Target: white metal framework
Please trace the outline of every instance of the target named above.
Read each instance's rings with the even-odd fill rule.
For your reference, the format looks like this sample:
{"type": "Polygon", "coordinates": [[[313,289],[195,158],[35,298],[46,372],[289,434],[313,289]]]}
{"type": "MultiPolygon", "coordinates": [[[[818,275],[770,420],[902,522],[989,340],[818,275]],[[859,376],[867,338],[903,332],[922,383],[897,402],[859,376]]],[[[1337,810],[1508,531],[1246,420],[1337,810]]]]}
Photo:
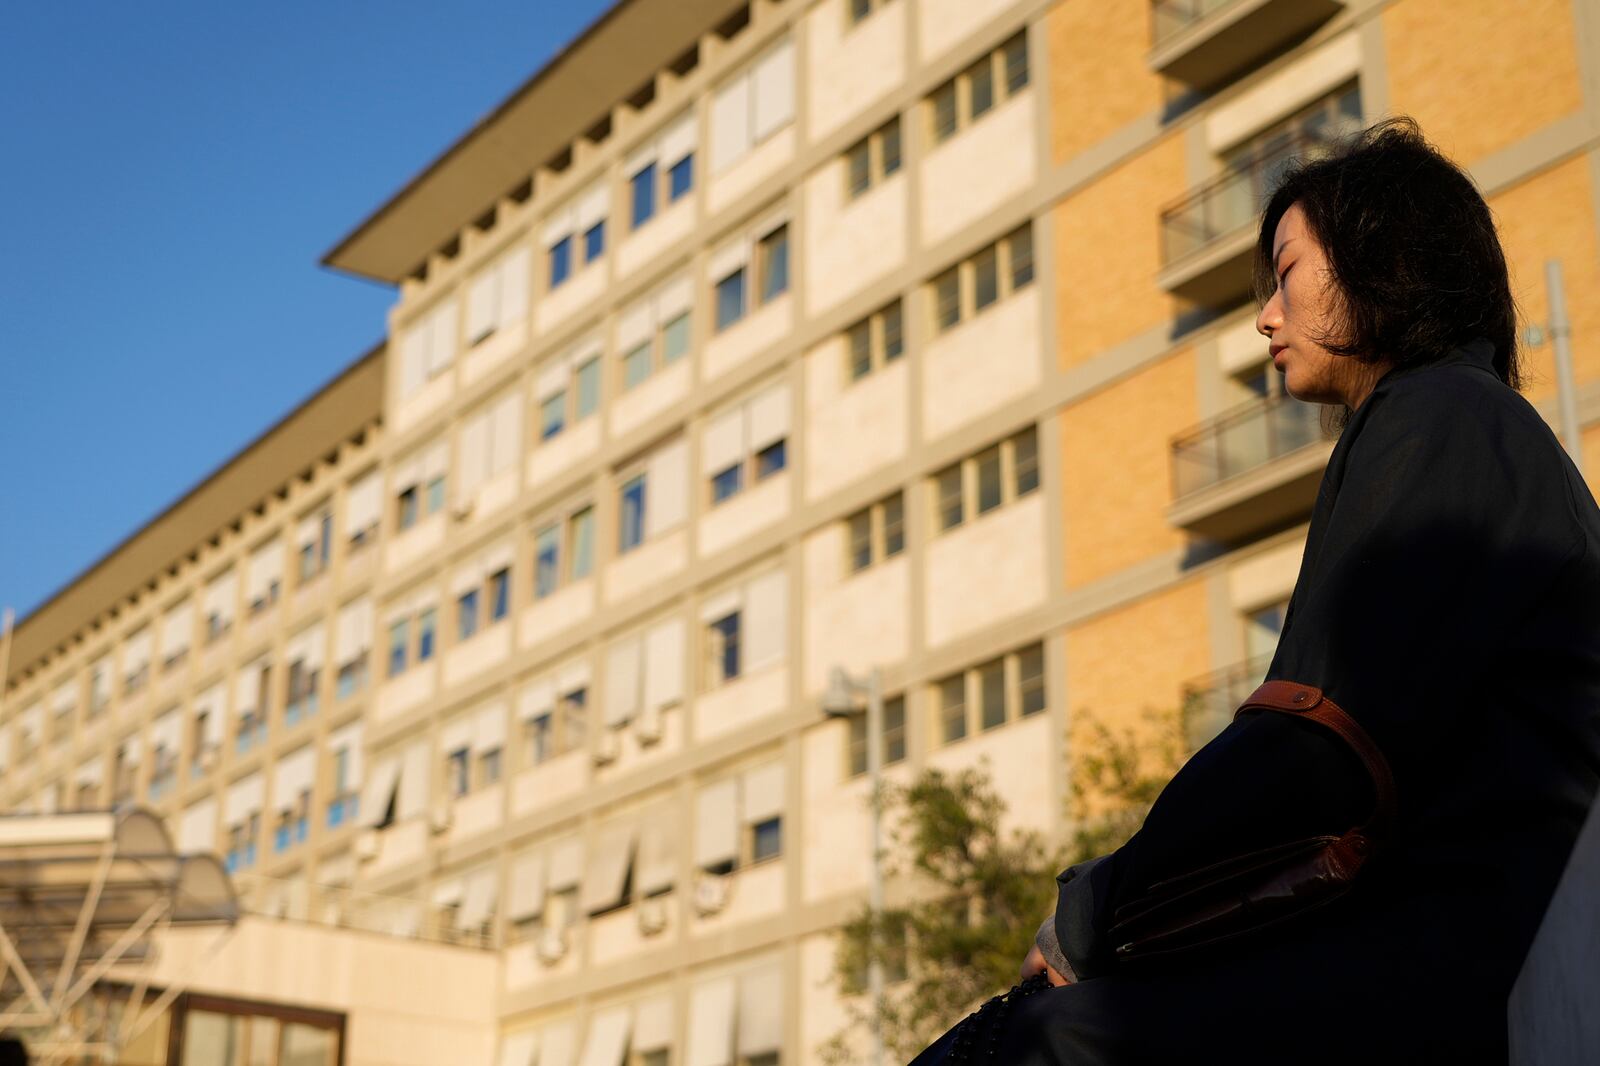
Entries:
{"type": "Polygon", "coordinates": [[[26,1038],[34,1061],[46,1064],[92,1057],[114,1062],[118,1049],[161,1016],[183,985],[171,982],[150,1004],[144,1004],[145,980],[135,977],[126,1006],[114,1018],[92,1007],[91,991],[115,966],[125,971],[152,958],[155,935],[172,926],[218,926],[217,948],[238,919],[239,907],[229,876],[213,855],[177,855],[159,817],[144,809],[121,808],[115,811],[0,816],[0,1031],[15,1030],[26,1038]]]}

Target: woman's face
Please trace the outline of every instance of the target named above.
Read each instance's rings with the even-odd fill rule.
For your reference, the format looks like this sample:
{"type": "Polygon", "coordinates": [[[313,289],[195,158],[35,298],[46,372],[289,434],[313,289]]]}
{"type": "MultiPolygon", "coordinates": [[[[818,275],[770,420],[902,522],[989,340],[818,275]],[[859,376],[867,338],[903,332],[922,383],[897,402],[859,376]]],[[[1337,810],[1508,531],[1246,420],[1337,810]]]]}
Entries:
{"type": "Polygon", "coordinates": [[[1273,247],[1277,289],[1257,317],[1256,330],[1269,338],[1275,366],[1285,374],[1285,391],[1303,402],[1343,404],[1355,410],[1392,362],[1364,366],[1355,359],[1331,354],[1309,336],[1330,328],[1332,276],[1322,249],[1310,232],[1298,202],[1285,210],[1276,228],[1273,247]]]}

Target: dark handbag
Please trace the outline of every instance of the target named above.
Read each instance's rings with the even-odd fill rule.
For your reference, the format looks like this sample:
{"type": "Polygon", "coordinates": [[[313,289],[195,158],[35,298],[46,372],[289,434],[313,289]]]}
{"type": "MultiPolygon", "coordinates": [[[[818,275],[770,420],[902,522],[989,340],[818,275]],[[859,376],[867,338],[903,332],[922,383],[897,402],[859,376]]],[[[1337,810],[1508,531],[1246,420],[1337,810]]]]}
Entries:
{"type": "Polygon", "coordinates": [[[1347,893],[1368,857],[1386,840],[1395,818],[1396,800],[1392,773],[1385,757],[1361,726],[1316,687],[1287,680],[1269,680],[1260,685],[1233,713],[1260,709],[1294,714],[1331,730],[1352,748],[1372,778],[1376,799],[1372,815],[1363,823],[1339,835],[1320,835],[1259,849],[1154,883],[1145,894],[1115,908],[1109,933],[1118,962],[1176,955],[1272,927],[1322,907],[1347,893]]]}

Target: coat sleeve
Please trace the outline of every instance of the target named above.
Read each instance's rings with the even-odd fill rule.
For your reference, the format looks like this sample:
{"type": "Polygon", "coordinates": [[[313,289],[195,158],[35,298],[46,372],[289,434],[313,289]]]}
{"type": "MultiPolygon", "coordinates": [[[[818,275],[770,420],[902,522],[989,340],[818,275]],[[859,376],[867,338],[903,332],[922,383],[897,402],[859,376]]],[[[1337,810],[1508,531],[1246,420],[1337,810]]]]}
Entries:
{"type": "MultiPolygon", "coordinates": [[[[1344,461],[1336,493],[1323,529],[1311,533],[1283,635],[1266,677],[1317,685],[1367,730],[1392,765],[1403,824],[1407,809],[1425,805],[1436,742],[1481,671],[1502,661],[1520,618],[1537,605],[1587,543],[1569,492],[1564,455],[1545,425],[1530,425],[1513,406],[1444,374],[1375,396],[1344,461]]],[[[1318,833],[1342,831],[1367,817],[1374,799],[1362,765],[1331,733],[1287,715],[1257,711],[1241,715],[1188,761],[1161,792],[1139,832],[1114,853],[1060,874],[1056,923],[1063,951],[1081,977],[1112,973],[1116,961],[1105,934],[1115,907],[1159,880],[1244,851],[1318,833]]]]}

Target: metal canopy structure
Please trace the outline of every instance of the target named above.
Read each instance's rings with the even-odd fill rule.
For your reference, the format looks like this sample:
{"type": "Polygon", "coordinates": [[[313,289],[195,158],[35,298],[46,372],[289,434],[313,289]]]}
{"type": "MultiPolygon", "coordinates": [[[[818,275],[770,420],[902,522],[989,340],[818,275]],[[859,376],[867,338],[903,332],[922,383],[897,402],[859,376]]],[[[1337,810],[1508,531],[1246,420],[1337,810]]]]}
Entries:
{"type": "Polygon", "coordinates": [[[113,1024],[100,1012],[80,1009],[110,969],[144,962],[152,956],[154,935],[172,926],[217,926],[219,947],[239,917],[238,901],[227,873],[213,855],[177,855],[159,816],[138,807],[112,811],[0,816],[0,1030],[21,1031],[38,1063],[76,1061],[87,1056],[113,1062],[119,1047],[162,1015],[182,986],[169,986],[148,1005],[142,980],[131,988],[129,1002],[113,1024]]]}

